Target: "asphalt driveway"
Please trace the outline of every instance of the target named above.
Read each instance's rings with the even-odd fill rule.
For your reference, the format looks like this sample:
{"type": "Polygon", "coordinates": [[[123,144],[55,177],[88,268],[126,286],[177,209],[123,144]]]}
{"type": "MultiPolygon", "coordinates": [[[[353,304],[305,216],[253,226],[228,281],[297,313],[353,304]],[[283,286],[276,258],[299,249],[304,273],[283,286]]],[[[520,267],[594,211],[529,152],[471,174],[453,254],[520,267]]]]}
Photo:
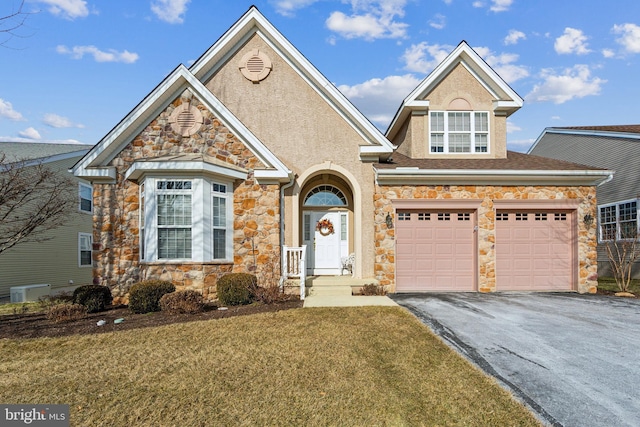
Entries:
{"type": "Polygon", "coordinates": [[[596,295],[582,295],[567,293],[504,293],[490,294],[468,293],[445,294],[392,294],[392,299],[412,312],[446,342],[490,375],[494,377],[534,411],[542,421],[550,425],[575,426],[640,426],[640,301],[596,295]]]}

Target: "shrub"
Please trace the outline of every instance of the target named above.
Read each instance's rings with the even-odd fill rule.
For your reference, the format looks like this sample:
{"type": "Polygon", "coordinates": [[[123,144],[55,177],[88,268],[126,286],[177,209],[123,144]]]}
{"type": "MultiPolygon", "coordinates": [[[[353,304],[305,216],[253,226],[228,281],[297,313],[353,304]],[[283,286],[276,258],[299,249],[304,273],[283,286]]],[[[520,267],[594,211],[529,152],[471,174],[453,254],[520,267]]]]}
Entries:
{"type": "Polygon", "coordinates": [[[253,291],[254,297],[254,301],[259,302],[266,304],[271,304],[283,302],[288,301],[294,298],[294,295],[284,293],[284,289],[277,284],[271,284],[264,286],[256,286],[253,291]]]}
{"type": "Polygon", "coordinates": [[[172,283],[158,280],[149,280],[135,283],[129,290],[129,309],[135,313],[146,313],[160,311],[160,307],[159,302],[163,295],[174,292],[175,291],[175,287],[172,283]]]}
{"type": "Polygon", "coordinates": [[[366,296],[382,296],[387,294],[387,293],[383,286],[381,286],[377,284],[365,284],[361,289],[360,294],[366,296]]]}
{"type": "Polygon", "coordinates": [[[67,321],[78,320],[86,317],[87,312],[87,308],[83,305],[79,304],[56,304],[58,305],[53,305],[48,308],[46,314],[47,319],[51,320],[55,323],[59,323],[67,321]]]}
{"type": "Polygon", "coordinates": [[[217,295],[218,299],[222,304],[231,306],[248,304],[253,301],[254,291],[257,285],[257,279],[254,275],[246,273],[233,273],[222,276],[217,282],[217,295]]]}
{"type": "Polygon", "coordinates": [[[112,295],[110,290],[108,287],[99,285],[84,285],[74,289],[72,300],[73,303],[82,305],[86,307],[88,313],[92,313],[102,311],[108,306],[112,304],[112,295]]]}
{"type": "Polygon", "coordinates": [[[193,314],[203,312],[205,306],[203,298],[201,294],[193,290],[188,290],[171,293],[169,293],[162,296],[159,302],[161,311],[170,314],[193,314]]]}

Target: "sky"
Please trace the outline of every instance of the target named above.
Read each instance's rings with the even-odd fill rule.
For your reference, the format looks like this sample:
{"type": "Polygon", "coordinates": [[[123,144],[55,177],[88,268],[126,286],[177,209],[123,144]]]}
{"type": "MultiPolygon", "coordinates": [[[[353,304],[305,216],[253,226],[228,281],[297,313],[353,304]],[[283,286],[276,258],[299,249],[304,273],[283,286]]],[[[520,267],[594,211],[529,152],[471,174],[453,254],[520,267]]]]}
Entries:
{"type": "Polygon", "coordinates": [[[415,0],[129,0],[0,0],[0,141],[96,144],[114,127],[180,63],[189,66],[254,4],[260,12],[383,133],[403,100],[463,39],[525,100],[523,107],[508,119],[508,149],[525,152],[546,127],[629,124],[640,124],[638,101],[640,97],[640,1],[631,0],[415,0]]]}

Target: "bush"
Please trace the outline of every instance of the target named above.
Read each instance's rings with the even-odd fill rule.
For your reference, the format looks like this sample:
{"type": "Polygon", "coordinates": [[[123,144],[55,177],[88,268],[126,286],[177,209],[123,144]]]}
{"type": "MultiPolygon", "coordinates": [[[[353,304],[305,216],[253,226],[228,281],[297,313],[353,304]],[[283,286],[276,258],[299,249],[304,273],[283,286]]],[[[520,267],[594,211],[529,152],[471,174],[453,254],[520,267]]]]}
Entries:
{"type": "Polygon", "coordinates": [[[67,321],[78,320],[86,317],[87,312],[87,308],[83,305],[79,304],[56,304],[58,305],[53,305],[48,308],[46,314],[47,319],[51,320],[55,323],[59,323],[67,321]]]}
{"type": "Polygon", "coordinates": [[[361,289],[360,294],[364,296],[383,296],[387,294],[387,293],[383,286],[382,286],[375,284],[365,284],[361,289]]]}
{"type": "Polygon", "coordinates": [[[174,292],[175,291],[175,287],[172,283],[158,280],[149,280],[135,283],[129,290],[129,309],[135,313],[146,313],[160,311],[160,307],[159,302],[163,295],[174,292]]]}
{"type": "Polygon", "coordinates": [[[253,299],[254,295],[254,291],[257,285],[257,279],[254,275],[246,273],[233,273],[222,276],[217,282],[217,296],[219,301],[224,305],[232,306],[249,304],[253,299]]]}
{"type": "Polygon", "coordinates": [[[275,284],[264,286],[256,286],[253,291],[254,297],[254,301],[259,302],[266,304],[273,304],[288,301],[294,298],[294,295],[286,294],[283,289],[279,285],[275,284]]]}
{"type": "Polygon", "coordinates": [[[106,307],[112,304],[112,295],[110,290],[108,287],[99,285],[86,285],[78,287],[74,290],[72,300],[73,303],[82,305],[86,308],[88,313],[92,313],[102,311],[106,309],[106,307]]]}
{"type": "Polygon", "coordinates": [[[192,290],[188,290],[171,293],[169,293],[162,296],[159,302],[161,311],[170,314],[193,314],[203,312],[205,306],[203,298],[201,294],[192,290]]]}

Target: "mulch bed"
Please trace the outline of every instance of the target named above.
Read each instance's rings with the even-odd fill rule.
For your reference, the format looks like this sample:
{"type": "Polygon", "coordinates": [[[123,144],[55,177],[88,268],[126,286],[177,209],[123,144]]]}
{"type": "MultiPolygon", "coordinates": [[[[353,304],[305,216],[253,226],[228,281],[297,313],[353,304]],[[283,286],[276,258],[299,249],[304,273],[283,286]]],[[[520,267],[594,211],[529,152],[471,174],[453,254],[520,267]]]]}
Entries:
{"type": "Polygon", "coordinates": [[[197,314],[168,315],[161,312],[142,314],[134,314],[125,306],[118,306],[102,312],[88,314],[84,319],[59,323],[55,323],[47,319],[44,313],[31,313],[0,316],[0,338],[24,338],[53,337],[111,332],[117,330],[125,330],[202,320],[207,320],[269,312],[274,312],[302,307],[303,301],[294,300],[272,304],[254,304],[234,307],[230,307],[226,310],[219,310],[214,306],[208,307],[207,311],[197,314]],[[122,323],[115,324],[114,319],[125,318],[122,323]],[[103,319],[106,323],[102,326],[97,326],[97,322],[103,319]]]}

